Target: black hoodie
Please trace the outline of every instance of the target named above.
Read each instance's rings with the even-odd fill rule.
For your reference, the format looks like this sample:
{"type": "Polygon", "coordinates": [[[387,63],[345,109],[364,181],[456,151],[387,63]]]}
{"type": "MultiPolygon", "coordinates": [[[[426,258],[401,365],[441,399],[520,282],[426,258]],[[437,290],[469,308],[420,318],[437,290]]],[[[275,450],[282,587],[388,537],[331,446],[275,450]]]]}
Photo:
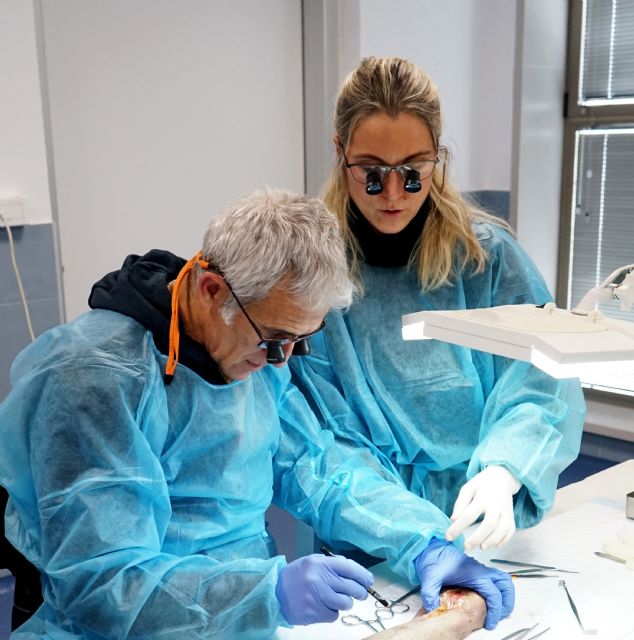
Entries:
{"type": "MultiPolygon", "coordinates": [[[[125,260],[120,270],[111,272],[94,284],[89,297],[88,303],[91,308],[111,310],[125,315],[137,321],[152,333],[155,344],[161,353],[167,355],[169,348],[169,330],[171,314],[171,295],[168,289],[169,283],[176,278],[186,261],[166,251],[152,250],[143,256],[129,255],[125,260]]],[[[180,337],[179,364],[190,368],[207,381],[216,384],[225,384],[217,363],[209,355],[204,346],[188,337],[180,324],[180,337]]]]}

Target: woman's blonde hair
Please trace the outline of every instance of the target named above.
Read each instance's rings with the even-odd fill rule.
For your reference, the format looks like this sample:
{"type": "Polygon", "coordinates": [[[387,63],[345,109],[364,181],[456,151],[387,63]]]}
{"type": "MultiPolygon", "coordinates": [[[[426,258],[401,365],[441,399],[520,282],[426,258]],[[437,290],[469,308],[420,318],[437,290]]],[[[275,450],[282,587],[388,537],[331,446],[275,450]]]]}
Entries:
{"type": "MultiPolygon", "coordinates": [[[[431,79],[417,66],[406,60],[394,57],[386,58],[367,57],[345,80],[337,98],[335,112],[335,132],[341,147],[345,149],[361,120],[377,113],[385,113],[394,118],[401,113],[408,113],[420,118],[428,127],[442,161],[435,168],[431,178],[430,207],[424,230],[424,242],[419,242],[410,259],[411,265],[416,264],[422,289],[429,291],[451,282],[456,254],[461,255],[455,267],[461,271],[470,264],[476,273],[483,270],[487,257],[486,250],[480,245],[472,226],[472,220],[482,220],[508,227],[504,222],[469,203],[447,181],[449,158],[447,150],[439,148],[439,143],[442,127],[442,118],[438,93],[431,79]]],[[[358,286],[362,287],[359,276],[359,247],[348,223],[349,200],[343,155],[338,153],[338,158],[324,191],[324,199],[328,207],[337,215],[346,244],[350,247],[350,273],[358,286]]]]}

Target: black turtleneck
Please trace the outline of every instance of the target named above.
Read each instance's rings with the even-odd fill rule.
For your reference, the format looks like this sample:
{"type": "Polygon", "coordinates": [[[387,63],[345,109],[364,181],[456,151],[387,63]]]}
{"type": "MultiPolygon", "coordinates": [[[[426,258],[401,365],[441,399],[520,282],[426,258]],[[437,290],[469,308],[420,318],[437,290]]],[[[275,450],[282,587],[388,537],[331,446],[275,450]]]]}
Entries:
{"type": "Polygon", "coordinates": [[[401,267],[407,265],[413,250],[423,233],[423,229],[429,212],[429,196],[424,202],[415,216],[405,228],[398,233],[388,234],[378,231],[367,221],[354,202],[350,200],[348,212],[348,221],[350,229],[357,241],[361,250],[363,261],[372,266],[385,267],[401,267]]]}

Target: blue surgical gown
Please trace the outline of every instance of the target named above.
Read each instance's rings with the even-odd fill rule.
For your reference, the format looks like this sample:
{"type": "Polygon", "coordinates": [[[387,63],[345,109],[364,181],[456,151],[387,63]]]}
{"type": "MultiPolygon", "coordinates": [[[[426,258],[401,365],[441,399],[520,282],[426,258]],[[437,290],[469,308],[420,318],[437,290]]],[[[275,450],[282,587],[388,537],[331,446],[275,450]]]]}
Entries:
{"type": "Polygon", "coordinates": [[[5,518],[7,538],[43,572],[44,606],[14,634],[14,638],[265,638],[284,622],[274,591],[285,558],[277,555],[265,528],[265,512],[272,500],[314,527],[321,538],[334,544],[349,540],[370,553],[388,558],[395,570],[413,583],[416,578],[412,561],[434,535],[442,535],[449,521],[438,509],[431,518],[419,500],[374,461],[367,451],[335,444],[332,432],[321,429],[301,393],[290,382],[289,370],[266,367],[243,381],[214,386],[181,364],[171,385],[165,386],[162,377],[166,358],[156,348],[151,333],[127,316],[107,310],[92,310],[71,323],[48,331],[18,356],[12,368],[13,389],[0,408],[0,481],[11,494],[5,518]]]}
{"type": "Polygon", "coordinates": [[[450,516],[461,485],[488,465],[504,465],[523,484],[515,499],[515,521],[520,528],[535,525],[552,506],[559,473],[578,456],[585,411],[579,380],[555,380],[527,363],[467,349],[434,340],[404,341],[401,336],[402,315],[418,311],[476,308],[551,301],[551,295],[533,263],[508,232],[496,225],[475,223],[475,232],[490,257],[482,273],[465,272],[450,284],[429,292],[422,292],[414,269],[360,265],[365,294],[346,312],[330,312],[323,333],[311,339],[311,356],[290,359],[293,380],[306,396],[323,426],[332,430],[340,440],[365,446],[386,468],[399,475],[411,491],[425,499],[431,513],[437,507],[450,516]]]}

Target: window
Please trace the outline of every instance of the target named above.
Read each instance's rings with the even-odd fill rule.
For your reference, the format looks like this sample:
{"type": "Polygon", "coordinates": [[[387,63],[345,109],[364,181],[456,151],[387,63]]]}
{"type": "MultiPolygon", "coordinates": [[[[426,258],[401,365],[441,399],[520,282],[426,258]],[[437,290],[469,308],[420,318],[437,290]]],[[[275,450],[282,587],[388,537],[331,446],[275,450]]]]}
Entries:
{"type": "MultiPolygon", "coordinates": [[[[560,306],[574,307],[588,290],[598,285],[617,268],[634,262],[634,0],[570,0],[570,9],[562,203],[561,243],[559,277],[560,306]]],[[[600,309],[606,316],[634,321],[634,308],[628,311],[621,310],[618,302],[600,304],[600,309]]],[[[624,375],[606,391],[634,396],[634,370],[631,375],[624,375]]]]}

